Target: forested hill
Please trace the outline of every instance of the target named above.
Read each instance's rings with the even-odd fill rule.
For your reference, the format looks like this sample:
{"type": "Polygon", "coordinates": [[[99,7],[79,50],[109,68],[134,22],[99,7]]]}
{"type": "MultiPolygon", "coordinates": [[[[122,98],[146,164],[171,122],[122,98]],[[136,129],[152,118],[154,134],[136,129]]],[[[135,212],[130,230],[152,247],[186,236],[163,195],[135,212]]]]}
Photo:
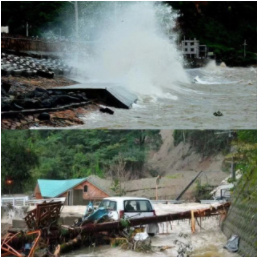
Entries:
{"type": "MultiPolygon", "coordinates": [[[[2,137],[1,152],[2,156],[1,161],[1,177],[2,193],[8,193],[8,187],[4,182],[9,178],[13,180],[12,193],[20,193],[33,190],[37,179],[66,179],[86,177],[92,174],[98,175],[99,177],[116,179],[118,173],[122,170],[126,171],[134,179],[144,177],[144,173],[149,169],[146,166],[149,159],[149,154],[158,151],[162,143],[161,135],[159,130],[38,130],[40,131],[32,130],[20,131],[2,130],[2,137]]],[[[182,141],[189,143],[192,146],[193,150],[206,156],[219,154],[228,155],[228,159],[231,158],[229,153],[231,144],[236,145],[237,152],[233,154],[238,167],[245,170],[256,169],[257,155],[257,131],[238,131],[235,133],[228,131],[221,131],[177,130],[174,132],[170,131],[171,135],[173,133],[175,145],[182,141]]]]}
{"type": "MultiPolygon", "coordinates": [[[[227,1],[223,2],[217,1],[166,1],[165,4],[169,5],[179,13],[177,28],[181,35],[191,39],[195,38],[199,39],[201,44],[206,44],[211,50],[215,52],[217,58],[221,59],[231,65],[256,64],[257,40],[257,24],[256,20],[257,6],[257,1],[227,1]],[[244,59],[244,49],[243,44],[246,39],[246,56],[244,59]]],[[[2,26],[10,26],[10,33],[14,34],[25,35],[26,31],[26,22],[29,26],[30,36],[40,36],[47,31],[51,31],[56,35],[71,36],[74,31],[74,5],[68,1],[3,1],[1,4],[2,26]]],[[[79,8],[79,18],[85,22],[91,22],[92,16],[101,8],[106,9],[109,2],[82,1],[78,2],[79,8]]]]}
{"type": "Polygon", "coordinates": [[[47,130],[34,131],[29,130],[25,131],[2,131],[2,189],[7,190],[5,184],[5,179],[9,177],[14,181],[13,191],[21,192],[27,189],[31,190],[31,183],[33,188],[38,178],[53,179],[65,179],[86,177],[93,174],[103,177],[110,176],[109,171],[116,170],[115,165],[124,165],[124,169],[133,173],[139,178],[143,169],[147,155],[149,149],[153,150],[158,149],[161,143],[161,138],[159,131],[141,130],[134,130],[130,131],[122,130],[47,130]]]}
{"type": "Polygon", "coordinates": [[[199,39],[201,44],[206,45],[213,51],[215,52],[217,59],[221,59],[230,65],[257,64],[257,21],[256,17],[257,11],[257,2],[241,1],[227,1],[223,2],[219,1],[181,1],[175,2],[165,2],[170,5],[175,9],[179,11],[180,15],[178,22],[182,35],[188,38],[195,39],[193,38],[199,39]],[[246,58],[244,58],[244,41],[246,41],[246,58]]]}

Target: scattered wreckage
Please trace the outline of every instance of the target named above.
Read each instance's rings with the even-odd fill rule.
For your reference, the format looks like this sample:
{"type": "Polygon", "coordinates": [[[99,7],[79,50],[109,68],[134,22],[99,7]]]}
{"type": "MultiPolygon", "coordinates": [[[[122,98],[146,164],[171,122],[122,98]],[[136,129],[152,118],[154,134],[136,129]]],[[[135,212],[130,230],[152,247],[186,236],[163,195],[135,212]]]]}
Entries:
{"type": "Polygon", "coordinates": [[[151,243],[148,236],[144,231],[144,226],[148,224],[188,219],[191,220],[191,226],[192,232],[195,232],[195,221],[200,217],[200,224],[203,217],[218,216],[223,220],[231,203],[225,203],[218,206],[200,210],[189,211],[163,215],[137,218],[121,218],[115,222],[109,215],[109,212],[103,206],[94,211],[93,205],[89,203],[85,216],[79,220],[75,221],[73,225],[59,225],[58,222],[63,204],[62,202],[51,202],[47,203],[38,204],[36,208],[26,214],[25,220],[28,228],[27,232],[18,232],[11,228],[1,241],[1,256],[11,256],[20,257],[24,256],[31,257],[35,256],[56,257],[80,247],[95,244],[105,244],[110,243],[113,245],[119,245],[124,248],[139,251],[143,251],[150,250],[151,243]]]}

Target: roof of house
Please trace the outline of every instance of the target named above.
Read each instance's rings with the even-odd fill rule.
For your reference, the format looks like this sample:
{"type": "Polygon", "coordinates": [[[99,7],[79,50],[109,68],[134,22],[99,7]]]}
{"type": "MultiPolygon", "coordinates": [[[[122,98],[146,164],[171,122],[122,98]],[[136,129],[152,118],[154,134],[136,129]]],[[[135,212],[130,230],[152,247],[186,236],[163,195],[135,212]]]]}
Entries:
{"type": "Polygon", "coordinates": [[[111,181],[99,178],[98,176],[92,175],[90,176],[86,178],[75,179],[61,180],[38,179],[38,184],[42,197],[48,197],[52,198],[57,197],[69,190],[82,183],[85,181],[89,182],[110,196],[114,195],[110,188],[111,186],[111,181]]]}
{"type": "Polygon", "coordinates": [[[115,194],[115,192],[111,190],[111,187],[113,183],[111,180],[104,179],[97,177],[99,176],[94,175],[90,175],[87,179],[87,181],[94,185],[104,192],[110,196],[114,196],[115,194]]]}

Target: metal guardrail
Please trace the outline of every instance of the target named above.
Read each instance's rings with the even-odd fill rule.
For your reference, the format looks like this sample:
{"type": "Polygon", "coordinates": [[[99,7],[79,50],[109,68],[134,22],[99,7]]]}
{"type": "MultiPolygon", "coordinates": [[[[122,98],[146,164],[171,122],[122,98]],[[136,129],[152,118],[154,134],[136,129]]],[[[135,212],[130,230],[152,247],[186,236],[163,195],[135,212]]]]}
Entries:
{"type": "Polygon", "coordinates": [[[29,196],[23,196],[19,197],[2,197],[1,200],[1,206],[9,205],[16,206],[26,206],[26,202],[29,200],[29,196]]]}
{"type": "Polygon", "coordinates": [[[41,204],[45,202],[47,203],[52,202],[56,202],[60,201],[60,202],[64,203],[66,199],[66,197],[57,198],[41,199],[36,199],[30,200],[28,196],[23,196],[25,197],[5,197],[1,198],[1,206],[9,205],[16,206],[34,206],[38,204],[41,204]]]}
{"type": "Polygon", "coordinates": [[[200,200],[201,204],[205,204],[220,203],[225,203],[228,201],[224,199],[225,200],[200,200]]]}
{"type": "Polygon", "coordinates": [[[167,203],[174,204],[180,204],[186,202],[183,200],[151,200],[151,203],[156,204],[169,204],[167,203]]]}
{"type": "Polygon", "coordinates": [[[31,206],[33,206],[37,204],[41,204],[45,202],[47,203],[52,202],[59,202],[57,201],[64,203],[66,199],[66,197],[62,197],[60,198],[56,198],[44,199],[40,199],[28,200],[26,203],[26,205],[31,206]]]}

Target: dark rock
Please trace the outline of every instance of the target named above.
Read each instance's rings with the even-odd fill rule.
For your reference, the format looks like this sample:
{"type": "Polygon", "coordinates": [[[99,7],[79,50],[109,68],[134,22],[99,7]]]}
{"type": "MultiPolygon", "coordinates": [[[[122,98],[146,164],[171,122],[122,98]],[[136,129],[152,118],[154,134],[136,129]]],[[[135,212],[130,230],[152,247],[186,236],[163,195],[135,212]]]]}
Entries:
{"type": "Polygon", "coordinates": [[[48,94],[47,90],[40,88],[36,88],[33,92],[34,97],[41,98],[47,98],[48,96],[48,94]]]}
{"type": "Polygon", "coordinates": [[[29,70],[24,70],[26,71],[23,71],[22,75],[26,77],[30,77],[34,76],[34,75],[33,71],[29,70]]]}
{"type": "Polygon", "coordinates": [[[45,70],[38,70],[37,75],[39,75],[39,76],[51,79],[54,78],[54,73],[53,72],[49,72],[45,70]]]}
{"type": "Polygon", "coordinates": [[[56,99],[57,98],[51,98],[53,97],[46,99],[45,99],[41,101],[42,104],[44,108],[52,108],[57,106],[56,99]]]}
{"type": "Polygon", "coordinates": [[[20,69],[18,70],[12,70],[11,73],[13,76],[21,76],[24,70],[20,69]]]}
{"type": "Polygon", "coordinates": [[[114,113],[114,111],[108,108],[102,108],[101,106],[100,111],[100,112],[107,113],[111,115],[115,114],[114,113]]]}
{"type": "Polygon", "coordinates": [[[2,76],[7,76],[11,75],[11,72],[12,70],[5,68],[6,69],[1,69],[1,72],[2,76]]]}
{"type": "Polygon", "coordinates": [[[9,91],[11,87],[11,83],[3,81],[1,84],[1,88],[3,88],[7,94],[8,91],[9,93],[9,91]]]}
{"type": "Polygon", "coordinates": [[[7,111],[11,110],[11,104],[7,102],[3,102],[2,100],[1,105],[1,110],[3,111],[7,111]]]}
{"type": "Polygon", "coordinates": [[[63,95],[64,94],[63,91],[58,90],[55,90],[52,92],[56,95],[63,95]]]}
{"type": "Polygon", "coordinates": [[[34,89],[37,90],[39,92],[43,92],[44,93],[49,92],[45,89],[36,87],[38,88],[34,89]]]}
{"type": "Polygon", "coordinates": [[[39,121],[40,120],[50,120],[50,114],[46,112],[42,113],[38,116],[39,121]]]}
{"type": "Polygon", "coordinates": [[[223,114],[219,111],[215,112],[212,114],[215,116],[223,116],[223,114]]]}
{"type": "Polygon", "coordinates": [[[53,94],[53,91],[51,90],[47,90],[48,94],[51,95],[53,94]]]}
{"type": "Polygon", "coordinates": [[[29,109],[33,109],[42,108],[42,104],[39,100],[33,99],[24,99],[24,108],[29,109]]]}

